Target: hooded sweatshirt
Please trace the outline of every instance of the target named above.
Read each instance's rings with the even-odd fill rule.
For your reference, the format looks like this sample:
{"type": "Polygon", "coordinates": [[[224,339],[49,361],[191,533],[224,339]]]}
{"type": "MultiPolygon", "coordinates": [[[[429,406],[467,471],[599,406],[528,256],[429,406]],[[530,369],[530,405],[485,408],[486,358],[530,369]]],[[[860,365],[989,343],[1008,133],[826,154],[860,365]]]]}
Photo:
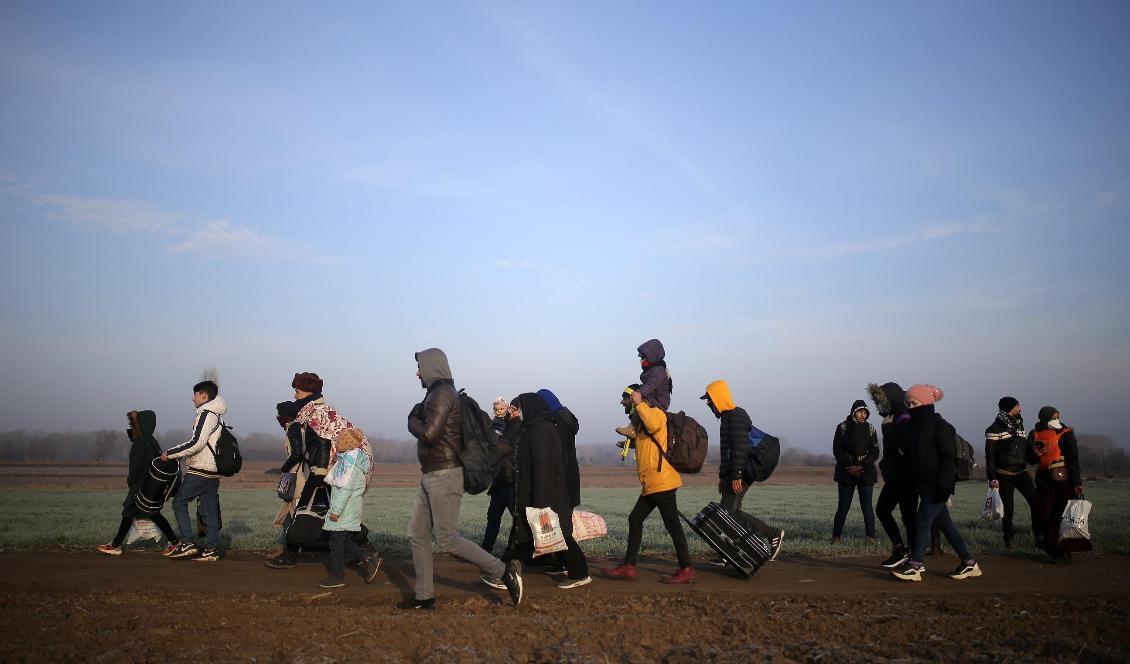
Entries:
{"type": "Polygon", "coordinates": [[[565,475],[572,507],[580,506],[580,488],[579,467],[576,451],[576,437],[579,431],[579,421],[571,411],[563,405],[552,391],[543,388],[536,393],[547,403],[547,410],[549,418],[555,425],[561,440],[564,459],[565,475]]]}
{"type": "Polygon", "coordinates": [[[744,472],[750,444],[750,435],[752,428],[751,419],[745,410],[735,405],[730,389],[725,380],[715,380],[707,386],[706,393],[720,422],[720,455],[719,478],[726,481],[746,479],[744,472]]]}
{"type": "Polygon", "coordinates": [[[836,460],[834,478],[837,483],[861,483],[872,486],[877,480],[875,462],[879,457],[879,445],[876,430],[869,422],[857,422],[854,415],[861,410],[869,413],[864,400],[856,400],[852,405],[849,416],[836,427],[833,443],[833,454],[836,460]],[[858,478],[851,476],[846,469],[851,466],[863,466],[863,474],[858,478]]]}
{"type": "Polygon", "coordinates": [[[461,406],[446,355],[439,348],[431,348],[416,353],[422,386],[427,390],[424,400],[413,408],[408,418],[408,430],[417,440],[417,453],[423,472],[427,473],[462,466],[459,456],[463,446],[461,406]]]}
{"type": "Polygon", "coordinates": [[[896,382],[888,382],[880,386],[874,383],[868,384],[868,390],[880,416],[884,418],[881,428],[883,436],[882,445],[882,459],[878,466],[885,482],[908,486],[913,483],[913,471],[908,454],[901,450],[900,437],[906,435],[909,430],[910,417],[905,402],[905,391],[896,382]]]}
{"type": "Polygon", "coordinates": [[[132,440],[129,455],[129,467],[127,481],[129,492],[126,499],[123,503],[123,507],[132,507],[140,484],[148,472],[153,459],[159,457],[161,453],[160,445],[153,435],[156,423],[155,412],[148,410],[130,412],[131,427],[129,433],[132,440]]]}
{"type": "Polygon", "coordinates": [[[661,342],[657,339],[652,339],[638,346],[637,350],[641,358],[646,361],[648,365],[640,375],[641,386],[639,390],[645,402],[664,411],[670,409],[671,395],[673,384],[665,362],[665,351],[661,342]]]}
{"type": "Polygon", "coordinates": [[[168,450],[166,455],[171,459],[186,458],[186,472],[192,474],[208,478],[217,479],[221,477],[217,470],[214,452],[221,433],[221,418],[227,413],[227,406],[222,396],[217,395],[215,398],[196,408],[192,429],[192,435],[189,440],[168,450]]]}

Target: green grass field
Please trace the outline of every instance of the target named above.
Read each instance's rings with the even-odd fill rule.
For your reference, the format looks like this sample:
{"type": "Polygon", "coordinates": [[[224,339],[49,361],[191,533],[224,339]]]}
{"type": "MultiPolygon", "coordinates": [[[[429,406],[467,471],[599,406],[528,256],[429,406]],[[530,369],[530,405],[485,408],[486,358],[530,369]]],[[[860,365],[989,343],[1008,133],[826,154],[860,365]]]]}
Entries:
{"type": "MultiPolygon", "coordinates": [[[[119,522],[122,491],[9,490],[0,490],[0,548],[9,550],[51,547],[92,547],[111,539],[119,522]]],[[[804,554],[881,555],[887,551],[886,539],[877,524],[878,544],[866,544],[860,510],[853,504],[841,545],[833,546],[829,541],[837,494],[833,485],[813,486],[756,486],[747,497],[744,509],[787,531],[785,551],[804,554]]],[[[225,546],[246,551],[274,548],[280,532],[270,525],[280,503],[271,490],[221,490],[225,546]]],[[[1094,503],[1090,525],[1097,552],[1130,554],[1130,480],[1090,482],[1086,497],[1094,503]]],[[[405,533],[416,489],[372,489],[365,498],[365,519],[375,543],[386,555],[408,557],[409,549],[405,533]]],[[[583,508],[605,516],[609,527],[609,538],[581,543],[589,556],[617,558],[623,554],[627,536],[627,516],[638,495],[638,489],[585,489],[583,508]]],[[[979,515],[986,488],[979,481],[960,484],[951,511],[961,532],[975,552],[1004,552],[999,522],[983,522],[979,515]]],[[[464,497],[459,530],[473,541],[480,541],[489,497],[482,495],[464,497]]],[[[646,523],[642,546],[644,556],[673,557],[672,546],[656,511],[646,523]]],[[[679,505],[688,517],[718,495],[708,488],[686,488],[679,490],[679,505]]],[[[1031,536],[1027,532],[1028,508],[1017,494],[1017,552],[1031,551],[1031,536]]],[[[693,555],[706,556],[710,550],[687,529],[693,555]]],[[[506,515],[496,553],[504,546],[510,516],[506,515]]],[[[164,514],[175,524],[170,505],[166,505],[164,514]]]]}

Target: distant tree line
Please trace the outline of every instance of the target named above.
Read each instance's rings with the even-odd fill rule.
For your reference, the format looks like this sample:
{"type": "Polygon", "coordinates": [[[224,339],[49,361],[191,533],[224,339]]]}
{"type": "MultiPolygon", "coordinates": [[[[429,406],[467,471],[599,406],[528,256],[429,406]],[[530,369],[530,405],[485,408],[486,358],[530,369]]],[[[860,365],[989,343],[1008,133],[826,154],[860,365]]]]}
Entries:
{"type": "MultiPolygon", "coordinates": [[[[127,462],[130,442],[124,430],[105,429],[93,431],[44,432],[20,430],[0,432],[0,462],[122,463],[127,462]]],[[[1130,453],[1105,434],[1077,434],[1080,451],[1080,462],[1086,477],[1130,477],[1130,453]]],[[[273,433],[252,433],[238,436],[241,452],[247,461],[282,461],[285,448],[282,435],[273,433]]],[[[417,461],[415,440],[370,439],[378,463],[413,463],[417,461]]],[[[611,443],[577,445],[578,460],[583,465],[613,466],[621,463],[620,449],[611,443]]],[[[780,464],[790,466],[834,466],[832,454],[812,452],[789,444],[783,440],[780,464]]],[[[165,448],[186,440],[190,434],[187,430],[170,430],[156,434],[165,448]]],[[[707,458],[707,465],[718,465],[719,449],[713,444],[707,458]]],[[[984,446],[972,440],[980,462],[984,446]]]]}

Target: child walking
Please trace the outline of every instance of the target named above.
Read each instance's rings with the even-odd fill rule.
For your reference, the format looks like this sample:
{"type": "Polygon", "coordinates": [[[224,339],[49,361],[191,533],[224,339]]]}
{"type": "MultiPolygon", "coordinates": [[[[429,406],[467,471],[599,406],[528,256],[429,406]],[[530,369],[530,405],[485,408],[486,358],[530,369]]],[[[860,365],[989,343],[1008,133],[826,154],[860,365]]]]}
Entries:
{"type": "Polygon", "coordinates": [[[361,431],[356,428],[349,428],[340,432],[333,441],[333,452],[335,457],[328,471],[326,481],[331,487],[330,507],[322,530],[329,532],[330,561],[329,566],[329,576],[318,585],[323,588],[335,588],[344,586],[344,568],[347,549],[351,561],[361,561],[359,566],[366,583],[371,583],[379,570],[381,559],[378,554],[368,555],[356,541],[356,533],[360,532],[364,497],[372,465],[368,446],[361,431]]]}

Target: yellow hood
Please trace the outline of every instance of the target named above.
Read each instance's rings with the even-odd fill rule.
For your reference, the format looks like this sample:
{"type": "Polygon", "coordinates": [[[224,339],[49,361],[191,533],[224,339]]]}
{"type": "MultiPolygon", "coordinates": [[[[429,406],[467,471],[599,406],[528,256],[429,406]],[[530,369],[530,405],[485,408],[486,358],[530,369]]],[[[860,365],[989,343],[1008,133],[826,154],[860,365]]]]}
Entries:
{"type": "Polygon", "coordinates": [[[706,387],[706,393],[715,407],[720,412],[725,412],[734,409],[736,406],[733,400],[730,389],[725,381],[720,379],[712,382],[706,387]]]}

